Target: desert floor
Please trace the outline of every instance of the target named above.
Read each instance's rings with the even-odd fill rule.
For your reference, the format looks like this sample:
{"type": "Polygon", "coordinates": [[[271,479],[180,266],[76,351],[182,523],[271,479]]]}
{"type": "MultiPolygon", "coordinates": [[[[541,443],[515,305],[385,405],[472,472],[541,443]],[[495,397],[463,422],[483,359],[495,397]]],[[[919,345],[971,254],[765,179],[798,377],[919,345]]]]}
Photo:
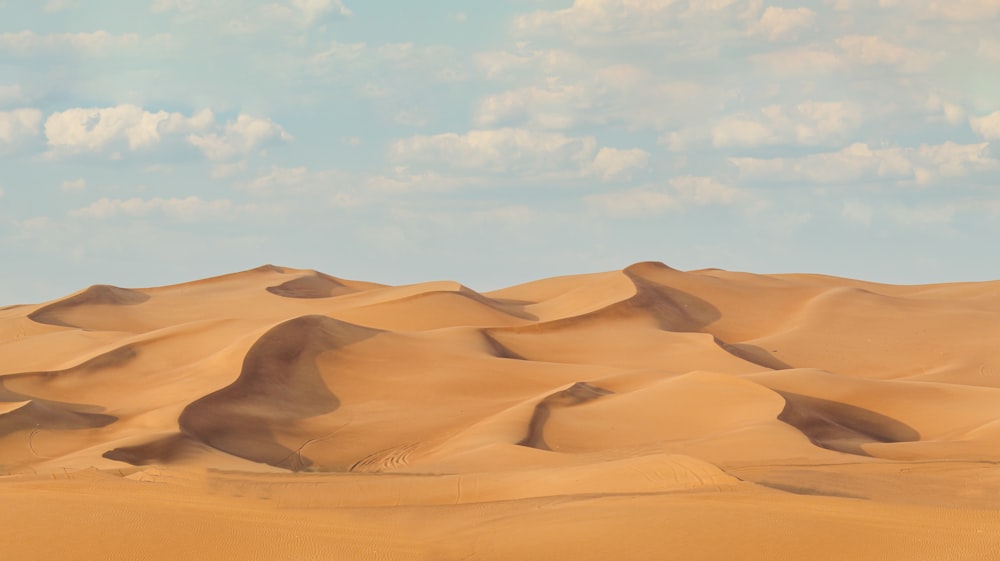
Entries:
{"type": "Polygon", "coordinates": [[[0,309],[0,558],[16,561],[93,560],[635,560],[1000,560],[1000,282],[897,286],[805,274],[758,275],[717,270],[679,271],[659,263],[639,263],[621,271],[551,278],[482,294],[452,281],[390,287],[272,266],[179,285],[138,289],[98,285],[53,302],[0,309]]]}

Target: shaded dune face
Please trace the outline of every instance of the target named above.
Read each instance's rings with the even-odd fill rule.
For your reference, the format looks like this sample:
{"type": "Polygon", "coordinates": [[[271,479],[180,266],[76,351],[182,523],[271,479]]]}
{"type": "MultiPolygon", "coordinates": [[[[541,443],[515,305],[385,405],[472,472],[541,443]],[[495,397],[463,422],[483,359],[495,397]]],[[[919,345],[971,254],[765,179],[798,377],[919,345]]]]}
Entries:
{"type": "Polygon", "coordinates": [[[36,561],[108,559],[108,535],[117,556],[132,559],[253,559],[508,560],[529,559],[842,560],[997,559],[1000,534],[1000,282],[897,287],[815,275],[762,275],[714,270],[684,272],[648,261],[621,270],[544,279],[481,294],[457,282],[440,281],[394,286],[337,278],[314,271],[270,266],[175,285],[133,290],[100,285],[46,304],[0,308],[0,495],[4,503],[0,558],[36,561]]]}
{"type": "Polygon", "coordinates": [[[289,298],[311,299],[328,298],[354,292],[354,291],[333,277],[320,273],[313,273],[308,275],[293,279],[274,286],[269,286],[266,290],[273,294],[289,298]]]}
{"type": "Polygon", "coordinates": [[[651,261],[611,272],[547,279],[482,294],[456,282],[441,281],[394,287],[337,278],[314,271],[269,266],[174,286],[135,290],[99,285],[46,305],[7,309],[0,321],[0,357],[30,358],[22,371],[0,376],[0,465],[35,469],[25,435],[35,431],[48,448],[82,465],[232,465],[300,471],[455,473],[587,465],[594,457],[617,458],[660,453],[689,455],[716,466],[793,459],[824,464],[905,458],[962,458],[1000,460],[1000,417],[992,405],[1000,388],[1000,358],[986,342],[1000,333],[1000,291],[983,284],[899,287],[808,275],[755,275],[714,270],[683,272],[651,261]],[[80,354],[61,353],[50,361],[34,356],[63,343],[80,354]]]}
{"type": "Polygon", "coordinates": [[[275,432],[283,428],[290,428],[298,420],[328,413],[337,409],[341,402],[329,390],[316,365],[316,358],[321,353],[341,348],[377,335],[379,331],[346,323],[324,316],[311,315],[292,319],[271,329],[255,343],[246,356],[240,375],[231,385],[195,401],[185,408],[179,419],[180,430],[186,435],[210,446],[236,456],[294,470],[303,469],[311,465],[310,460],[275,440],[275,432]]]}
{"type": "Polygon", "coordinates": [[[544,434],[545,425],[554,410],[581,405],[600,398],[614,392],[583,382],[577,382],[567,389],[555,393],[545,398],[536,405],[534,412],[529,422],[527,436],[517,444],[543,450],[552,450],[545,441],[544,434]]]}
{"type": "Polygon", "coordinates": [[[778,419],[798,429],[817,445],[828,449],[851,454],[870,456],[864,449],[864,444],[911,442],[920,440],[920,434],[913,428],[895,419],[870,410],[848,404],[786,392],[779,392],[786,401],[786,406],[779,415],[778,419]]]}
{"type": "Polygon", "coordinates": [[[108,285],[94,285],[73,296],[38,309],[28,315],[29,319],[40,323],[64,327],[83,327],[72,323],[63,318],[64,314],[82,307],[101,306],[135,306],[143,303],[150,299],[150,296],[142,292],[108,285]]]}

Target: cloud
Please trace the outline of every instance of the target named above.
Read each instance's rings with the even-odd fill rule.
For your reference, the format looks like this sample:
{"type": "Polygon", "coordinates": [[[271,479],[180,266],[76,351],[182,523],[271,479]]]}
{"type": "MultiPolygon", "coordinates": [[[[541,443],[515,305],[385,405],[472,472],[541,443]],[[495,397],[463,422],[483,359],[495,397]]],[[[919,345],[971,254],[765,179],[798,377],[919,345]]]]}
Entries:
{"type": "Polygon", "coordinates": [[[153,13],[162,13],[172,11],[176,11],[184,13],[193,11],[198,6],[199,0],[154,0],[150,8],[153,13]]]}
{"type": "Polygon", "coordinates": [[[472,130],[465,134],[450,133],[428,136],[415,136],[394,142],[389,153],[395,162],[420,164],[453,169],[459,171],[495,174],[546,175],[569,177],[595,176],[607,181],[627,178],[632,171],[645,166],[649,156],[645,151],[637,149],[623,150],[612,148],[598,148],[596,139],[592,136],[574,137],[558,133],[533,131],[528,129],[505,128],[492,130],[472,130]]]}
{"type": "Polygon", "coordinates": [[[546,78],[545,83],[522,87],[484,97],[476,109],[475,122],[480,126],[493,126],[505,124],[520,124],[553,130],[563,130],[585,125],[623,124],[636,128],[661,128],[675,122],[687,119],[711,106],[715,100],[706,94],[706,88],[696,82],[659,78],[643,68],[627,64],[612,64],[580,73],[580,77],[570,81],[563,81],[557,78],[546,78]]]}
{"type": "Polygon", "coordinates": [[[593,137],[571,137],[558,133],[536,132],[525,129],[504,128],[495,130],[472,130],[465,134],[449,133],[427,136],[417,136],[395,141],[391,147],[391,156],[394,161],[432,164],[463,170],[474,170],[487,173],[537,172],[544,170],[558,170],[570,165],[578,167],[590,163],[596,151],[597,143],[593,137]]]}
{"type": "Polygon", "coordinates": [[[819,145],[841,140],[862,124],[862,111],[859,105],[849,102],[825,102],[807,101],[790,108],[774,105],[762,108],[757,116],[738,116],[726,117],[713,126],[711,134],[713,145],[717,147],[752,147],[795,143],[807,145],[819,145]]]}
{"type": "Polygon", "coordinates": [[[161,198],[145,199],[138,198],[118,199],[101,198],[88,206],[70,211],[70,216],[98,219],[106,219],[121,216],[142,217],[155,212],[159,212],[172,217],[186,220],[201,217],[217,217],[230,213],[234,205],[232,201],[225,199],[206,201],[194,196],[184,198],[175,198],[165,199],[161,198]]]}
{"type": "Polygon", "coordinates": [[[852,61],[864,65],[884,65],[895,66],[906,72],[910,72],[926,70],[930,61],[934,58],[931,54],[919,52],[908,48],[897,45],[878,36],[868,36],[852,35],[838,38],[836,43],[852,61]]]}
{"type": "Polygon", "coordinates": [[[699,206],[712,205],[726,205],[733,204],[746,199],[748,196],[746,192],[719,182],[716,178],[704,176],[682,176],[671,179],[669,183],[681,201],[699,206]]]}
{"type": "Polygon", "coordinates": [[[592,210],[615,217],[631,217],[660,214],[680,207],[680,202],[673,196],[665,192],[640,188],[627,190],[596,194],[585,197],[585,201],[592,210]]]}
{"type": "Polygon", "coordinates": [[[794,8],[788,9],[770,5],[764,12],[754,27],[755,31],[764,35],[771,41],[778,41],[798,38],[799,32],[813,25],[816,19],[816,13],[808,8],[794,8]]]}
{"type": "Polygon", "coordinates": [[[969,121],[972,130],[986,140],[1000,140],[1000,110],[986,116],[979,118],[971,118],[969,121]]]}
{"type": "Polygon", "coordinates": [[[87,206],[69,211],[70,217],[104,220],[120,217],[140,218],[158,214],[181,221],[192,221],[232,219],[248,215],[272,216],[281,214],[284,210],[276,205],[263,206],[252,204],[238,204],[228,199],[204,200],[194,195],[183,198],[158,198],[144,199],[140,198],[120,199],[102,198],[87,206]]]}
{"type": "Polygon", "coordinates": [[[87,183],[84,179],[80,178],[75,180],[67,180],[63,181],[60,188],[62,192],[83,191],[86,187],[87,183]]]}
{"type": "Polygon", "coordinates": [[[313,205],[320,205],[330,208],[353,208],[362,206],[370,200],[357,186],[359,181],[349,173],[338,170],[311,170],[305,167],[290,168],[273,165],[269,171],[242,185],[238,186],[239,190],[246,191],[258,196],[286,198],[292,195],[305,198],[313,205]]]}
{"type": "Polygon", "coordinates": [[[0,50],[10,51],[19,54],[26,54],[44,51],[69,51],[73,53],[92,54],[111,52],[120,52],[126,49],[133,48],[141,42],[141,36],[135,33],[112,34],[102,30],[91,32],[39,34],[29,30],[24,31],[0,33],[0,50]]]}
{"type": "Polygon", "coordinates": [[[79,7],[79,3],[74,0],[47,0],[43,9],[46,13],[55,13],[79,7]]]}
{"type": "MultiPolygon", "coordinates": [[[[996,0],[910,0],[909,9],[921,10],[925,17],[940,17],[953,21],[971,21],[992,19],[1000,15],[1000,3],[996,0]]],[[[900,6],[908,4],[900,2],[900,6]]]]}
{"type": "Polygon", "coordinates": [[[220,133],[191,134],[186,138],[190,144],[200,149],[207,158],[218,161],[244,156],[263,146],[279,141],[286,142],[292,140],[292,136],[279,125],[267,118],[260,118],[241,113],[235,121],[230,121],[225,124],[224,130],[220,133]]]}
{"type": "Polygon", "coordinates": [[[270,3],[261,7],[261,13],[266,18],[270,18],[297,21],[308,26],[329,17],[349,17],[353,13],[339,0],[290,0],[284,3],[270,3]]]}
{"type": "Polygon", "coordinates": [[[1000,3],[995,0],[880,0],[876,3],[869,0],[825,0],[839,11],[850,11],[875,4],[879,8],[905,13],[903,14],[893,14],[887,17],[901,18],[908,15],[912,18],[931,20],[941,19],[959,22],[991,19],[1000,15],[1000,3]]]}
{"type": "Polygon", "coordinates": [[[723,205],[732,205],[749,199],[749,194],[742,190],[723,184],[716,178],[704,176],[680,176],[669,180],[665,186],[650,186],[590,195],[584,199],[591,210],[614,217],[631,217],[661,214],[665,212],[692,207],[723,205]]]}
{"type": "Polygon", "coordinates": [[[847,62],[840,54],[813,47],[798,47],[790,49],[754,54],[749,57],[750,62],[777,76],[824,75],[846,68],[847,62]]]}
{"type": "Polygon", "coordinates": [[[650,154],[644,150],[636,148],[630,149],[621,149],[602,147],[592,161],[584,167],[588,172],[606,181],[630,180],[634,171],[644,168],[648,165],[650,154]]]}
{"type": "Polygon", "coordinates": [[[575,0],[571,7],[555,10],[540,10],[518,16],[513,23],[518,33],[536,35],[561,35],[571,41],[581,43],[598,41],[613,42],[645,42],[662,39],[672,33],[692,26],[692,20],[705,19],[710,20],[717,26],[726,19],[742,20],[756,17],[760,7],[760,0],[575,0]]]}
{"type": "Polygon", "coordinates": [[[213,113],[206,109],[186,118],[182,113],[160,111],[153,113],[135,105],[124,104],[116,106],[101,108],[75,108],[50,114],[45,123],[45,133],[48,144],[53,154],[95,152],[123,147],[131,151],[147,149],[159,144],[165,136],[178,135],[207,128],[213,124],[214,118],[213,113]]]}
{"type": "Polygon", "coordinates": [[[42,114],[40,110],[28,108],[23,108],[10,111],[0,111],[0,149],[5,145],[15,145],[28,138],[38,135],[42,114]]]}
{"type": "Polygon", "coordinates": [[[877,179],[894,179],[898,181],[926,185],[947,177],[962,177],[999,168],[1000,162],[988,155],[989,143],[963,145],[948,141],[938,145],[924,145],[914,148],[895,147],[873,148],[864,143],[855,143],[836,152],[818,153],[796,158],[731,158],[730,161],[738,167],[741,177],[754,180],[773,181],[802,181],[812,183],[845,183],[877,179]]]}

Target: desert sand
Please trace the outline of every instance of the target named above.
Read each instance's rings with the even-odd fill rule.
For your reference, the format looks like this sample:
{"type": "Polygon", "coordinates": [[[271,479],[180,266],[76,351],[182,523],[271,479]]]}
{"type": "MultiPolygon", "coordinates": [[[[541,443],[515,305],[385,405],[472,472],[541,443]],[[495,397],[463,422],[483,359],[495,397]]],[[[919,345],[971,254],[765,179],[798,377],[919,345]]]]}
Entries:
{"type": "Polygon", "coordinates": [[[804,274],[760,275],[714,270],[681,271],[649,261],[611,272],[546,279],[483,294],[451,281],[391,287],[273,266],[172,286],[136,289],[99,285],[45,304],[0,307],[0,558],[13,560],[577,560],[997,560],[1000,551],[1000,282],[899,286],[804,274]]]}

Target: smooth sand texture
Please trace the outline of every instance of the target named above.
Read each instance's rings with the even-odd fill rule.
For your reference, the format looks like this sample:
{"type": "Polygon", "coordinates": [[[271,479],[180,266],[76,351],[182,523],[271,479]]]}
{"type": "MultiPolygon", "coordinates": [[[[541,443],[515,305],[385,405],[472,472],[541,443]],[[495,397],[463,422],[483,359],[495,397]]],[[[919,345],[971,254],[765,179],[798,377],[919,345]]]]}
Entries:
{"type": "Polygon", "coordinates": [[[987,560],[1000,556],[1000,282],[897,287],[815,275],[756,275],[715,270],[680,272],[659,263],[640,263],[620,271],[547,279],[483,294],[451,281],[392,287],[272,266],[174,286],[130,290],[101,284],[45,305],[0,307],[0,558],[25,561],[116,559],[351,560],[681,559],[686,560],[987,560]]]}

